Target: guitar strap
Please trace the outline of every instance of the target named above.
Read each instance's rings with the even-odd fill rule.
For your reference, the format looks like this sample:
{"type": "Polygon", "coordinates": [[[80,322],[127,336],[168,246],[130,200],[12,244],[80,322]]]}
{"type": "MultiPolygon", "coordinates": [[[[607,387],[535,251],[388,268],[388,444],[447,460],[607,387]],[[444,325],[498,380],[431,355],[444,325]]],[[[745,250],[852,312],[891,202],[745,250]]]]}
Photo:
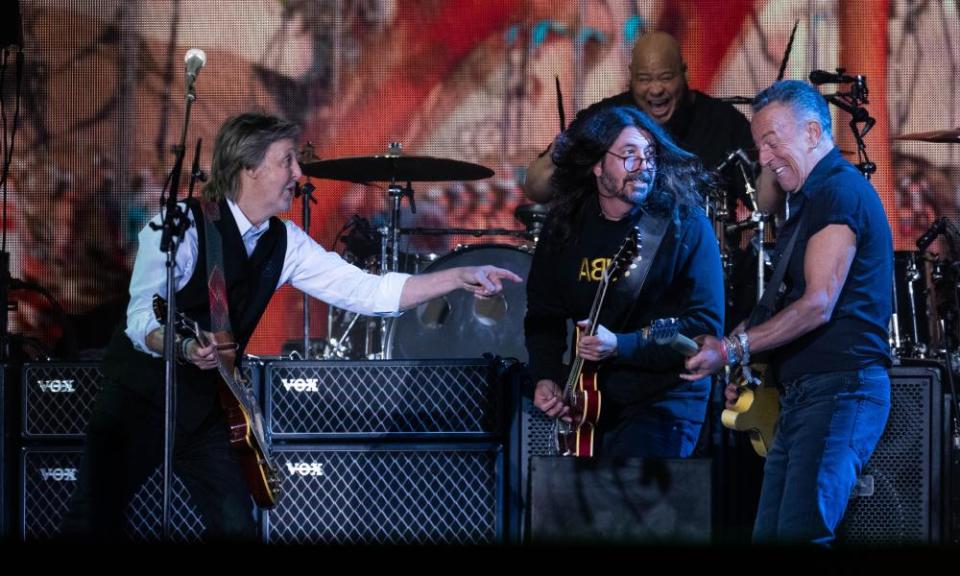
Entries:
{"type": "Polygon", "coordinates": [[[780,257],[759,301],[751,313],[745,328],[751,327],[767,321],[777,310],[777,301],[789,262],[793,254],[797,239],[805,222],[805,212],[800,215],[800,219],[783,252],[780,257]]]}
{"type": "Polygon", "coordinates": [[[236,363],[237,347],[232,333],[223,262],[223,242],[217,223],[221,220],[220,207],[216,202],[203,201],[200,205],[204,219],[206,240],[205,250],[207,269],[207,282],[210,313],[211,330],[218,344],[217,351],[223,366],[229,374],[233,374],[236,363]]]}
{"type": "MultiPolygon", "coordinates": [[[[745,329],[763,323],[772,317],[778,308],[778,301],[786,271],[796,246],[796,242],[804,225],[806,212],[803,212],[784,250],[781,254],[773,273],[759,301],[752,311],[745,325],[745,329]]],[[[771,371],[766,371],[766,378],[761,379],[754,375],[752,367],[744,365],[741,369],[741,374],[746,381],[758,386],[765,381],[776,381],[776,375],[771,371]]],[[[766,351],[761,353],[752,355],[753,362],[764,364],[768,361],[770,352],[766,351]]]]}
{"type": "Polygon", "coordinates": [[[603,315],[606,320],[616,320],[616,324],[599,322],[605,326],[622,328],[633,312],[639,300],[640,294],[667,229],[671,220],[670,215],[658,216],[645,212],[641,217],[637,225],[640,231],[640,246],[638,252],[637,267],[630,271],[629,277],[621,274],[611,306],[605,308],[603,315]]]}

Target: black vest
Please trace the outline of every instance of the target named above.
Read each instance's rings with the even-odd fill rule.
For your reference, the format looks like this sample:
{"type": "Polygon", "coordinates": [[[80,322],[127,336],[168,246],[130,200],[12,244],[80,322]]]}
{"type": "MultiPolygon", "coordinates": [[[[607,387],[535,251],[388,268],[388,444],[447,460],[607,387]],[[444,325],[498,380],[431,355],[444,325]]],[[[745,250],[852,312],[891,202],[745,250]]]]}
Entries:
{"type": "MultiPolygon", "coordinates": [[[[283,266],[287,242],[285,226],[278,218],[271,218],[269,228],[260,238],[252,255],[248,257],[236,223],[226,201],[220,201],[221,218],[216,224],[223,242],[223,264],[226,281],[231,324],[235,340],[240,346],[238,359],[242,354],[276,288],[283,266]]],[[[160,409],[163,404],[164,363],[162,358],[156,358],[135,349],[120,327],[115,333],[104,358],[104,373],[109,379],[108,384],[132,390],[160,409]]],[[[177,365],[177,425],[185,431],[194,430],[218,405],[219,378],[216,370],[201,370],[192,365],[177,365]]],[[[193,274],[187,283],[177,294],[177,308],[207,331],[210,327],[207,270],[205,222],[198,201],[188,201],[188,208],[192,211],[198,234],[198,258],[193,274]]]]}

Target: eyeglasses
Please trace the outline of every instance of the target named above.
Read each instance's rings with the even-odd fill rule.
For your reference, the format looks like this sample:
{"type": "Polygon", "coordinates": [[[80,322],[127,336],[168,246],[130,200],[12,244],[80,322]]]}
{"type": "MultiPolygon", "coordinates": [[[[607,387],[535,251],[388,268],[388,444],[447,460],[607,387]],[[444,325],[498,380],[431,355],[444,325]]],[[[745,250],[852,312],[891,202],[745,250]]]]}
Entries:
{"type": "Polygon", "coordinates": [[[643,155],[632,155],[622,156],[611,151],[607,151],[607,153],[621,159],[623,163],[626,172],[631,173],[639,170],[644,163],[647,169],[653,169],[656,165],[656,153],[651,147],[645,150],[643,155]]]}

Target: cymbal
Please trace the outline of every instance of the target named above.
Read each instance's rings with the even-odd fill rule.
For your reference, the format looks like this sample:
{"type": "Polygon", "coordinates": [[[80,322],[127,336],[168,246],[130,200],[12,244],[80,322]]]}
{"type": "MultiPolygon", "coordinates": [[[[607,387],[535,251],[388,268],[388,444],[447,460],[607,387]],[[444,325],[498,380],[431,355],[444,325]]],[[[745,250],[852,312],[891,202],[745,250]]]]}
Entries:
{"type": "Polygon", "coordinates": [[[483,179],[494,175],[494,171],[480,165],[457,160],[425,156],[407,156],[386,155],[382,156],[349,157],[301,163],[301,169],[304,175],[325,179],[339,180],[357,183],[384,181],[415,181],[419,182],[436,181],[466,181],[483,179]]]}
{"type": "Polygon", "coordinates": [[[894,136],[893,140],[919,141],[937,143],[960,143],[960,128],[956,129],[911,133],[894,136]]]}

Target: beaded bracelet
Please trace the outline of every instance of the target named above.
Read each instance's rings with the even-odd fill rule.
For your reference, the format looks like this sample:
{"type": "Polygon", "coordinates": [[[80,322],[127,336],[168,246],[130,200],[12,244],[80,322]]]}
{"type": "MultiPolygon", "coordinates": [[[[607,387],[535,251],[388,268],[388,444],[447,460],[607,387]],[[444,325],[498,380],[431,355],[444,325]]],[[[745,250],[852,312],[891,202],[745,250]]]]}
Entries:
{"type": "Polygon", "coordinates": [[[728,349],[727,364],[732,366],[738,364],[743,352],[738,339],[730,337],[725,337],[728,349]]]}
{"type": "Polygon", "coordinates": [[[740,362],[741,365],[748,365],[750,361],[749,338],[746,331],[736,334],[742,350],[742,354],[740,362]]]}

